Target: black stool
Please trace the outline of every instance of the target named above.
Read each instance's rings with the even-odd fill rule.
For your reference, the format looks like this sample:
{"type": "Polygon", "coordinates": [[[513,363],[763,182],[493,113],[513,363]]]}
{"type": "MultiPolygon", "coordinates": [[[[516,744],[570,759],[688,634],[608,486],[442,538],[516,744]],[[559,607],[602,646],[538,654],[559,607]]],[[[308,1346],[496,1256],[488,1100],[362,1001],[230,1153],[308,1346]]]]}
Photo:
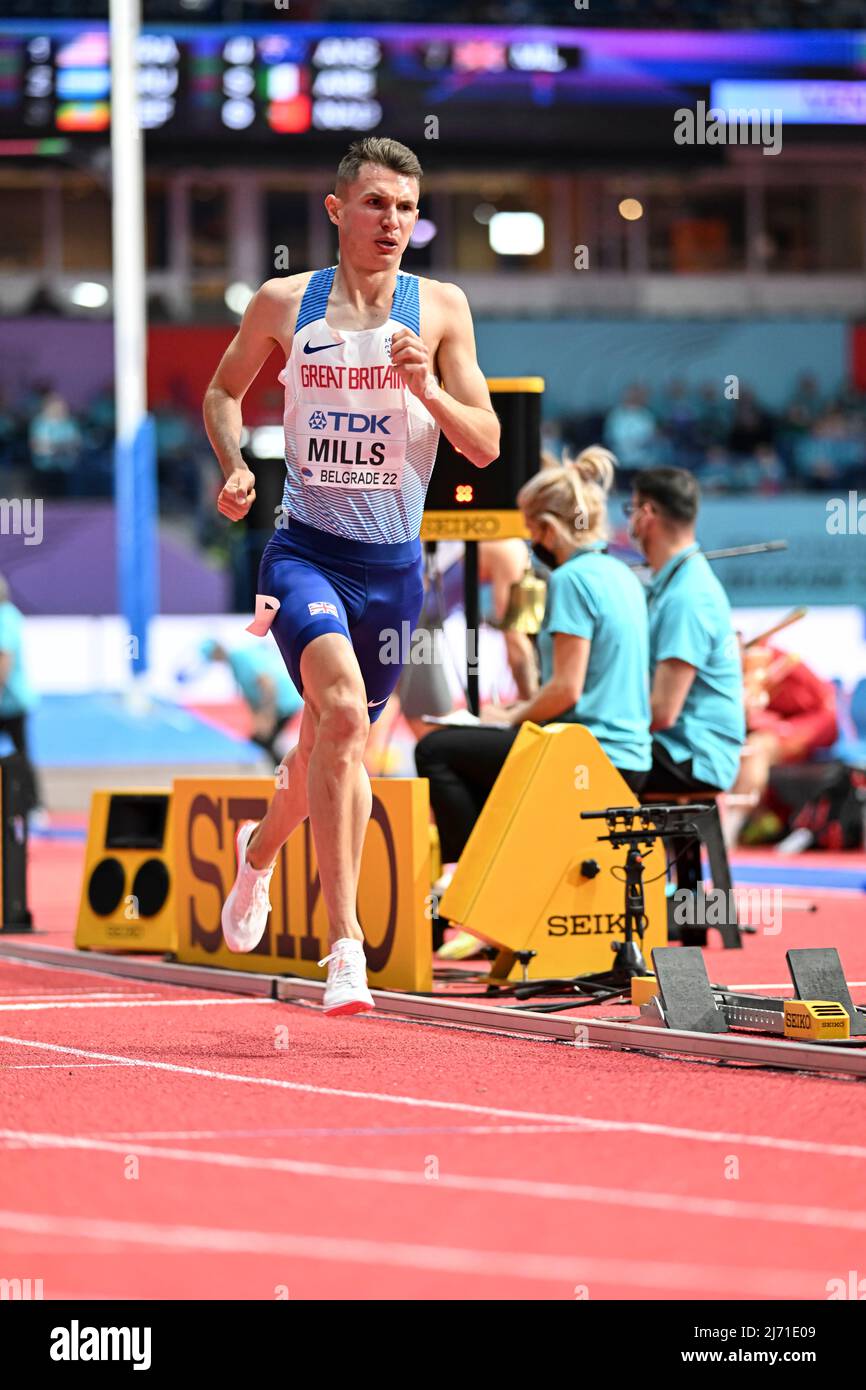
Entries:
{"type": "MultiPolygon", "coordinates": [[[[699,805],[706,809],[695,816],[695,834],[672,839],[672,851],[676,866],[677,887],[695,895],[703,881],[701,847],[706,847],[713,887],[725,895],[726,906],[722,921],[718,926],[725,949],[742,948],[742,935],[732,891],[732,878],[716,798],[707,792],[694,794],[645,792],[640,795],[640,804],[699,805]]],[[[707,942],[707,925],[680,925],[672,922],[669,898],[669,933],[673,939],[679,938],[683,946],[705,946],[707,942]]]]}

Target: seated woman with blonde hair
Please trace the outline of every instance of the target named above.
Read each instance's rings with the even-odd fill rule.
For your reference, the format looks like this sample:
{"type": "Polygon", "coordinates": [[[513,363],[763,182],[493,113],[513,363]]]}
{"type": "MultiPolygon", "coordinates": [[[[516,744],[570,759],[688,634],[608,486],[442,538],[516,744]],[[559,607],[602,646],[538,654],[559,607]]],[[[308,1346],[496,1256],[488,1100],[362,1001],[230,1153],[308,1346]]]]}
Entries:
{"type": "Polygon", "coordinates": [[[490,705],[482,711],[482,724],[439,729],[417,744],[415,758],[418,775],[429,778],[431,803],[439,831],[443,863],[456,863],[524,720],[538,723],[579,722],[590,730],[634,793],[641,790],[651,763],[647,605],[643,588],[629,567],[607,553],[608,521],[607,498],[613,484],[616,460],[608,450],[594,445],[561,466],[543,469],[525,484],[516,497],[536,555],[550,570],[545,615],[537,638],[542,684],[531,697],[505,709],[490,705]],[[490,724],[508,724],[508,728],[484,727],[490,724]]]}

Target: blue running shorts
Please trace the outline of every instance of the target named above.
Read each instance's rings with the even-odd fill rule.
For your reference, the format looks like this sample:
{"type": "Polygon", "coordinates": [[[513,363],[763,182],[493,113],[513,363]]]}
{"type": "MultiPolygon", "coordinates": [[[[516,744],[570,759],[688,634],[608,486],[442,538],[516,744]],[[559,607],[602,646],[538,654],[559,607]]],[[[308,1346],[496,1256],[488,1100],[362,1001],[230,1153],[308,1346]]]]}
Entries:
{"type": "Polygon", "coordinates": [[[422,547],[419,539],[389,544],[362,542],[327,533],[289,518],[287,527],[276,530],[264,549],[259,571],[258,592],[278,598],[280,607],[270,628],[295,687],[302,696],[301,654],[308,643],[323,633],[341,633],[351,642],[364,680],[371,724],[378,719],[398,682],[424,599],[422,547]]]}

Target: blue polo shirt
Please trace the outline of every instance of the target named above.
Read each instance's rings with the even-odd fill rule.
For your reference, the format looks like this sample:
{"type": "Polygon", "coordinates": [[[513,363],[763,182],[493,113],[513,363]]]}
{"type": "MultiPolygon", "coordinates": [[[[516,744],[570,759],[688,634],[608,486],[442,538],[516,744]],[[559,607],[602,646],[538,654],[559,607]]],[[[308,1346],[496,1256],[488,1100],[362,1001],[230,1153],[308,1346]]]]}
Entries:
{"type": "Polygon", "coordinates": [[[677,764],[691,759],[695,778],[722,789],[728,789],[736,778],[745,730],[741,661],[727,594],[695,542],[671,558],[648,584],[651,676],[660,661],[677,658],[697,670],[676,725],[653,735],[677,764]]]}
{"type": "Polygon", "coordinates": [[[0,684],[0,717],[15,717],[29,712],[36,704],[36,696],[27,679],[23,659],[23,616],[15,605],[8,601],[0,603],[0,653],[11,654],[11,668],[5,684],[0,684]]]}
{"type": "Polygon", "coordinates": [[[591,644],[584,688],[576,705],[550,722],[579,722],[589,729],[616,767],[631,771],[647,771],[651,766],[648,629],[645,594],[639,581],[628,567],[604,551],[602,542],[579,549],[550,575],[544,619],[537,638],[542,684],[550,680],[553,673],[553,633],[564,633],[586,638],[591,644]]]}

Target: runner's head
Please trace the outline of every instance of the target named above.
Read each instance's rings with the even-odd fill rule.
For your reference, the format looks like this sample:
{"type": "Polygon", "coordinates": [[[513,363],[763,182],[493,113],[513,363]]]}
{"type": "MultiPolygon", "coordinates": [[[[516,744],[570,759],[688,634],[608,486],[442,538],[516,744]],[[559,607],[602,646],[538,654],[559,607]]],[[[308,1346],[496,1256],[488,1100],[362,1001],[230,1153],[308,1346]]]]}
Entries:
{"type": "Polygon", "coordinates": [[[338,227],[341,260],[346,258],[356,269],[370,271],[397,268],[417,221],[422,171],[418,159],[405,145],[388,138],[368,137],[353,143],[338,166],[334,192],[326,197],[325,204],[330,220],[338,227]]]}

